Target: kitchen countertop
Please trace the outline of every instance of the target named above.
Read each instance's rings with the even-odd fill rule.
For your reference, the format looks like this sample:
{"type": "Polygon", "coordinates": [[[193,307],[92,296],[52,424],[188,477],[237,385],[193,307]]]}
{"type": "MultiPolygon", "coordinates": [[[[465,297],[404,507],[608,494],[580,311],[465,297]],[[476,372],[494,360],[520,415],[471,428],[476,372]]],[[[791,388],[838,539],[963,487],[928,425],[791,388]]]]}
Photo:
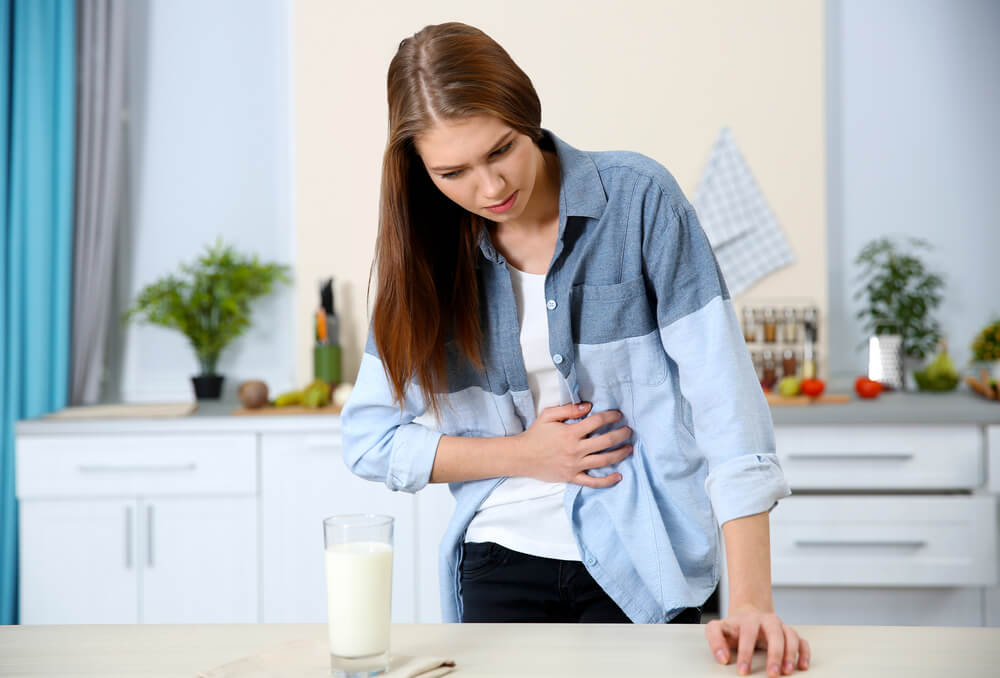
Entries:
{"type": "MultiPolygon", "coordinates": [[[[701,625],[466,624],[393,625],[391,642],[394,654],[449,657],[458,663],[453,676],[549,676],[630,676],[738,676],[735,662],[723,667],[712,659],[701,625]]],[[[326,624],[220,624],[212,625],[134,625],[0,626],[0,676],[97,676],[190,677],[244,657],[296,640],[320,641],[326,637],[326,624]]],[[[1000,629],[939,627],[797,626],[814,650],[810,670],[793,674],[807,678],[844,677],[911,678],[949,676],[959,678],[996,676],[1000,657],[1000,629]]],[[[763,676],[764,652],[755,654],[751,675],[763,676]]]]}
{"type": "MultiPolygon", "coordinates": [[[[827,426],[831,425],[956,424],[1000,424],[1000,401],[990,401],[976,395],[963,386],[955,391],[948,393],[900,392],[885,392],[871,400],[863,400],[852,394],[852,400],[847,403],[805,405],[801,406],[771,405],[771,411],[775,426],[820,425],[827,426]]],[[[848,392],[846,388],[832,392],[848,392]]]]}
{"type": "MultiPolygon", "coordinates": [[[[942,394],[911,392],[887,392],[872,400],[863,400],[853,395],[849,403],[801,405],[771,405],[773,423],[778,426],[934,425],[951,424],[1000,425],[1000,401],[989,401],[974,394],[964,386],[953,392],[942,394]]],[[[201,402],[193,415],[172,418],[72,419],[48,419],[44,417],[16,422],[16,432],[21,435],[32,434],[81,435],[111,432],[120,433],[252,431],[296,431],[339,432],[340,417],[330,414],[239,416],[230,414],[240,406],[235,402],[201,402]]],[[[843,393],[849,390],[845,387],[829,391],[843,393]]]]}

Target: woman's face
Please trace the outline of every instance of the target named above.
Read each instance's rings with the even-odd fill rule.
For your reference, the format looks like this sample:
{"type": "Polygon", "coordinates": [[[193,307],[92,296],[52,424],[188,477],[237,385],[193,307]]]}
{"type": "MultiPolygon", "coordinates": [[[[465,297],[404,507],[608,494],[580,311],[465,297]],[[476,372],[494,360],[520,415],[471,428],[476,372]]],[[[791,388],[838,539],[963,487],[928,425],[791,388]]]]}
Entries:
{"type": "Polygon", "coordinates": [[[540,160],[540,151],[529,137],[513,129],[498,119],[490,116],[475,116],[458,120],[442,121],[413,141],[433,183],[450,199],[468,211],[497,222],[507,222],[515,220],[522,214],[531,197],[540,160]]]}

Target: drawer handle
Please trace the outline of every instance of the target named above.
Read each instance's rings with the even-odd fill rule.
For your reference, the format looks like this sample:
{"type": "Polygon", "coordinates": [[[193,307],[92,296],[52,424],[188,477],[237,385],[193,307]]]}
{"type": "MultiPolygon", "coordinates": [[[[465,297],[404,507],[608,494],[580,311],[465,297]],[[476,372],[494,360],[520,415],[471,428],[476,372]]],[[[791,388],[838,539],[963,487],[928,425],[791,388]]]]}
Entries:
{"type": "Polygon", "coordinates": [[[189,464],[165,465],[78,465],[78,471],[85,473],[150,472],[184,472],[195,471],[197,467],[197,463],[189,463],[189,464]]]}
{"type": "Polygon", "coordinates": [[[304,445],[306,449],[315,451],[316,450],[323,450],[338,449],[342,446],[340,438],[332,437],[323,437],[307,438],[304,445]]]}
{"type": "Polygon", "coordinates": [[[154,550],[153,552],[154,536],[153,532],[154,528],[153,505],[147,505],[147,566],[151,569],[154,565],[154,550]]]}
{"type": "Polygon", "coordinates": [[[126,569],[132,569],[132,508],[129,506],[125,506],[125,527],[124,531],[125,537],[125,565],[126,569]]]}
{"type": "Polygon", "coordinates": [[[795,545],[799,547],[888,547],[911,548],[920,548],[928,546],[926,540],[844,540],[840,541],[836,540],[796,540],[795,545]]]}
{"type": "Polygon", "coordinates": [[[914,453],[896,453],[888,452],[884,453],[874,452],[869,453],[861,452],[845,452],[843,453],[819,453],[815,454],[805,453],[791,453],[787,456],[794,459],[817,460],[892,460],[904,461],[914,458],[914,453]]]}

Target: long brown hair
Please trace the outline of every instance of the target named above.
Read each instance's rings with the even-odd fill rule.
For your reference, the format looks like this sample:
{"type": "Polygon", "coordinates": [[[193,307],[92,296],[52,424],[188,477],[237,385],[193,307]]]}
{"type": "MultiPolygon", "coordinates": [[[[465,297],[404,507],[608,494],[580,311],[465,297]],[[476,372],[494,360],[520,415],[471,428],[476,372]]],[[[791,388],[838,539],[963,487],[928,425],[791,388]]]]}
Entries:
{"type": "Polygon", "coordinates": [[[462,23],[452,22],[426,27],[401,42],[389,66],[387,81],[389,133],[383,161],[378,234],[373,268],[378,272],[373,322],[374,340],[397,401],[401,403],[409,382],[415,379],[430,410],[439,413],[439,394],[447,389],[446,342],[451,341],[459,353],[482,370],[479,294],[475,267],[479,241],[486,226],[483,217],[464,210],[436,188],[417,154],[413,139],[443,120],[454,120],[476,115],[492,115],[536,142],[542,138],[540,102],[532,83],[501,46],[482,31],[462,23]]]}

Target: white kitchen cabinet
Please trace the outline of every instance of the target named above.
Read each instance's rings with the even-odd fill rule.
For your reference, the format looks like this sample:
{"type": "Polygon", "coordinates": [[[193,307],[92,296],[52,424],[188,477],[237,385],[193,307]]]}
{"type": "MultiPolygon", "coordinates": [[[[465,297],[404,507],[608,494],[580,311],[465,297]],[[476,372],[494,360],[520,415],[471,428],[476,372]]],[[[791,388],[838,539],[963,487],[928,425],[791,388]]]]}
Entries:
{"type": "Polygon", "coordinates": [[[70,623],[161,623],[256,622],[258,617],[257,590],[256,436],[244,434],[212,435],[161,435],[17,436],[17,492],[20,503],[20,621],[27,624],[70,623]]]}
{"type": "Polygon", "coordinates": [[[419,619],[415,506],[415,494],[390,491],[385,485],[361,479],[350,472],[342,458],[339,430],[330,431],[328,427],[310,430],[307,420],[297,432],[265,432],[261,434],[262,578],[261,621],[267,623],[326,623],[327,603],[324,558],[323,518],[348,513],[371,513],[391,515],[395,518],[392,613],[394,623],[413,623],[419,619]]]}
{"type": "Polygon", "coordinates": [[[209,497],[197,498],[163,497],[139,501],[137,516],[139,522],[137,559],[141,574],[140,621],[144,623],[169,624],[194,623],[252,623],[258,620],[257,516],[256,497],[209,497]]]}
{"type": "MultiPolygon", "coordinates": [[[[978,425],[899,425],[815,426],[775,426],[777,453],[794,495],[781,501],[770,514],[773,592],[776,611],[786,622],[797,624],[959,625],[978,626],[996,622],[987,609],[991,592],[996,590],[998,571],[997,499],[989,487],[983,431],[978,425]]],[[[724,578],[719,595],[724,615],[728,601],[728,584],[724,578]]]]}
{"type": "Polygon", "coordinates": [[[60,623],[108,623],[117,624],[139,622],[138,605],[139,584],[135,533],[136,501],[126,499],[90,499],[84,500],[52,499],[41,500],[21,499],[20,508],[20,624],[60,623]]]}

